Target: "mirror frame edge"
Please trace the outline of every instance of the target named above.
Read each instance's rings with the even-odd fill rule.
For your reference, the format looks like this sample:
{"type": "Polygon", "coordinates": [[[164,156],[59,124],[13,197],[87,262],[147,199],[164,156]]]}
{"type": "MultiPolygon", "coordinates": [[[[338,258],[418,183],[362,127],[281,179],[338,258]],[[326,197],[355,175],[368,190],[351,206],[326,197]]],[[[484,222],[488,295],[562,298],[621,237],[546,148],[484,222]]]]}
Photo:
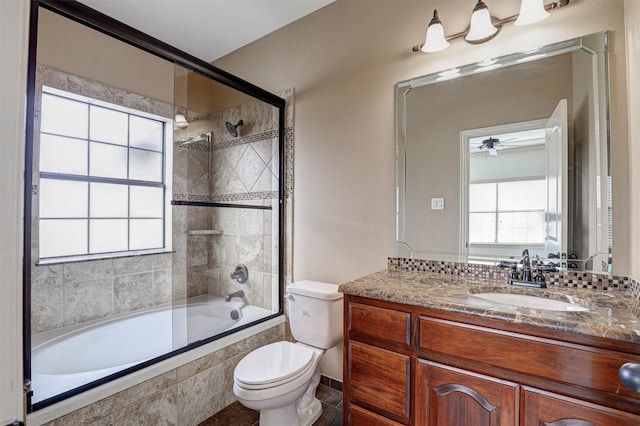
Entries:
{"type": "MultiPolygon", "coordinates": [[[[446,70],[423,75],[400,81],[394,85],[395,98],[396,194],[396,227],[395,256],[413,258],[420,253],[424,255],[430,254],[436,257],[426,257],[425,260],[442,261],[450,261],[467,263],[468,259],[461,253],[454,253],[419,251],[414,250],[406,240],[405,217],[406,187],[406,122],[406,97],[413,88],[431,84],[448,79],[442,75],[446,70]]],[[[608,155],[606,169],[600,175],[612,180],[612,169],[610,99],[611,95],[610,88],[610,30],[605,30],[549,44],[540,48],[541,53],[548,53],[544,58],[580,50],[584,51],[594,57],[603,59],[604,82],[600,88],[604,97],[605,107],[604,115],[599,118],[599,122],[606,125],[600,127],[604,129],[600,143],[605,146],[608,155]],[[599,38],[596,43],[592,43],[595,37],[599,38]]],[[[610,230],[605,252],[598,245],[596,253],[587,260],[597,255],[607,256],[607,271],[596,272],[612,275],[613,234],[610,230]]],[[[517,60],[526,56],[526,52],[516,52],[498,57],[505,60],[505,66],[515,65],[517,60]]],[[[454,78],[471,75],[476,67],[476,62],[455,67],[459,72],[454,78]]],[[[612,194],[608,186],[605,191],[608,196],[606,207],[613,212],[612,194]]],[[[614,226],[606,219],[610,229],[614,226]]],[[[582,268],[582,272],[595,272],[582,268]]],[[[459,217],[463,214],[460,210],[459,217]]]]}

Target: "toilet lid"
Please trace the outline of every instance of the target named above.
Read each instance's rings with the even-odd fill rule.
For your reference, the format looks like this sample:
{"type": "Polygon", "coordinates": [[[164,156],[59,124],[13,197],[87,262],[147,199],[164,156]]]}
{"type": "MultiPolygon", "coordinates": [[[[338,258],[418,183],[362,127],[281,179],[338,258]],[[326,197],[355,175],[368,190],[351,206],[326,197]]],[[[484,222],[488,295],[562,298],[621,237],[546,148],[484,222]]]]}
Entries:
{"type": "Polygon", "coordinates": [[[288,342],[276,342],[257,349],[245,356],[238,364],[233,374],[237,380],[248,385],[263,385],[282,381],[297,375],[308,368],[313,362],[314,351],[308,348],[288,342]]]}

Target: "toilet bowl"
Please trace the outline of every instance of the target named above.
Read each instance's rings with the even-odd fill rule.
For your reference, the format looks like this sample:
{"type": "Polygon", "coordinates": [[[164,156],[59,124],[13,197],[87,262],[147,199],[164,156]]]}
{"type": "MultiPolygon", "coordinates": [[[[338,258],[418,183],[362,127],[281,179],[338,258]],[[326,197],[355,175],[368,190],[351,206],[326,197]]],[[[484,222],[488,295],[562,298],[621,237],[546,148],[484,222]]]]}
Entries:
{"type": "Polygon", "coordinates": [[[284,341],[272,343],[252,351],[239,362],[234,371],[234,383],[233,390],[239,402],[251,409],[260,410],[260,426],[310,426],[319,418],[322,412],[321,402],[314,395],[320,380],[319,362],[326,350],[338,344],[342,338],[342,294],[338,293],[338,285],[311,281],[303,281],[287,286],[292,334],[299,342],[293,343],[284,341]]]}
{"type": "Polygon", "coordinates": [[[300,343],[292,343],[283,341],[270,344],[257,349],[242,359],[236,368],[234,375],[234,393],[240,402],[247,407],[256,410],[260,410],[260,425],[311,425],[321,414],[321,404],[314,404],[311,400],[311,406],[303,408],[303,404],[294,404],[300,401],[316,375],[318,383],[320,378],[318,363],[324,351],[307,347],[300,343]]]}

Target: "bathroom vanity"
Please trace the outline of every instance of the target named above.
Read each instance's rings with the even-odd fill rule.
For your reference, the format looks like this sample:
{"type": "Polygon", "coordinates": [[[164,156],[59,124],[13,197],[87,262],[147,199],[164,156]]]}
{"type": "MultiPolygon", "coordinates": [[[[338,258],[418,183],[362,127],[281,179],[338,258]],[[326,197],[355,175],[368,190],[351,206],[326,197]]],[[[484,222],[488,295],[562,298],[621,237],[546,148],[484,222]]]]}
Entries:
{"type": "Polygon", "coordinates": [[[424,272],[382,271],[342,285],[339,290],[345,294],[344,307],[344,425],[522,425],[589,426],[640,425],[640,394],[624,386],[618,376],[619,367],[628,362],[640,363],[640,325],[638,318],[639,302],[623,292],[564,288],[532,289],[509,286],[503,281],[424,272]],[[512,305],[496,302],[476,296],[485,293],[536,296],[542,304],[532,308],[522,307],[517,296],[512,305]],[[544,299],[565,303],[564,311],[545,309],[544,299]]]}

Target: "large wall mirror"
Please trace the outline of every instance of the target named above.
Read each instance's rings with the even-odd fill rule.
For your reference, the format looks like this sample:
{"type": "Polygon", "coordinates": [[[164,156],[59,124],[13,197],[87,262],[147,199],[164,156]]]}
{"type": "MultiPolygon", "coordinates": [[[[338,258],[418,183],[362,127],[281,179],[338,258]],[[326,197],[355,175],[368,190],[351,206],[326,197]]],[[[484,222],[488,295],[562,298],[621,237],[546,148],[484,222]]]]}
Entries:
{"type": "Polygon", "coordinates": [[[607,33],[599,33],[498,58],[489,58],[478,63],[397,83],[396,87],[397,137],[397,256],[426,259],[497,264],[519,258],[525,248],[552,267],[612,272],[612,211],[608,117],[609,97],[607,33]]]}
{"type": "Polygon", "coordinates": [[[25,210],[31,213],[25,224],[29,253],[25,260],[26,288],[25,372],[32,389],[29,410],[36,410],[198,346],[283,315],[284,132],[285,98],[268,92],[134,30],[74,1],[41,1],[35,11],[38,48],[32,53],[31,132],[27,162],[31,184],[25,210]]]}

